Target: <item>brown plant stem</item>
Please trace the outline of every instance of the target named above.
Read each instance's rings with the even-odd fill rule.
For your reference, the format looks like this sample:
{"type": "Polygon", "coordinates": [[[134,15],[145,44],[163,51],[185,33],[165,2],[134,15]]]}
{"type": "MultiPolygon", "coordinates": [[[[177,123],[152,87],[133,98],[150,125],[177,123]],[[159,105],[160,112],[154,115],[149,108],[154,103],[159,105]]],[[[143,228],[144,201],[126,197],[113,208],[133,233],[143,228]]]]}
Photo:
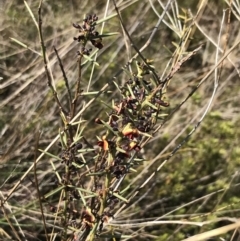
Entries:
{"type": "Polygon", "coordinates": [[[55,47],[54,45],[53,47],[55,52],[59,63],[60,68],[62,72],[66,88],[67,88],[68,94],[68,98],[70,106],[71,109],[71,104],[72,100],[71,91],[69,86],[69,82],[65,71],[60,57],[58,53],[58,51],[55,47]]]}
{"type": "Polygon", "coordinates": [[[71,119],[74,118],[76,110],[77,102],[78,98],[80,95],[81,78],[82,70],[81,72],[82,68],[81,66],[82,58],[83,57],[80,53],[78,60],[78,77],[76,85],[75,95],[73,101],[72,99],[71,112],[71,119]]]}
{"type": "Polygon", "coordinates": [[[52,84],[53,80],[50,75],[50,73],[48,67],[48,62],[46,54],[46,48],[43,37],[42,28],[42,17],[41,13],[42,7],[42,0],[40,0],[39,6],[38,9],[38,28],[39,38],[41,46],[42,54],[44,63],[45,71],[47,78],[47,83],[51,90],[56,101],[56,102],[58,105],[60,112],[63,112],[65,116],[67,113],[67,112],[63,107],[59,99],[56,91],[52,84]]]}

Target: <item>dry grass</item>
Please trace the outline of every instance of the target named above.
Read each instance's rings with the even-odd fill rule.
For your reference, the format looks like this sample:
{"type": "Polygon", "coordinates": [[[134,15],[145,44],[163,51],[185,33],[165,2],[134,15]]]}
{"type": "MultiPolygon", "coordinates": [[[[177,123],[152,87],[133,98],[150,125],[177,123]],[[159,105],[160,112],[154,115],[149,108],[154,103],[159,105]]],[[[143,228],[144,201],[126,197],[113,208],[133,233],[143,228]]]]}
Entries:
{"type": "MultiPolygon", "coordinates": [[[[231,154],[237,152],[239,144],[237,124],[239,117],[239,36],[240,7],[237,0],[227,1],[198,1],[194,7],[179,1],[169,1],[116,1],[122,15],[122,20],[135,46],[145,58],[153,59],[156,71],[163,80],[178,62],[203,43],[202,49],[184,63],[168,84],[166,97],[171,106],[163,111],[169,115],[158,122],[159,129],[148,141],[142,140],[142,155],[146,161],[127,177],[121,189],[130,185],[124,196],[131,204],[120,202],[114,213],[114,219],[110,219],[104,228],[108,230],[115,229],[121,235],[121,240],[206,240],[211,237],[219,236],[228,240],[236,240],[239,225],[238,210],[233,201],[238,202],[238,169],[239,161],[231,154]],[[213,121],[205,121],[209,113],[220,115],[218,123],[229,121],[234,131],[231,136],[219,137],[219,148],[224,152],[222,162],[212,159],[213,168],[208,173],[208,163],[201,159],[189,162],[202,151],[201,140],[213,144],[211,139],[219,130],[219,125],[213,121]],[[192,198],[185,197],[184,186],[192,188],[192,198]],[[178,146],[190,137],[194,140],[187,146],[178,146]],[[162,9],[167,6],[166,13],[162,9]],[[233,194],[228,191],[234,189],[233,194]]],[[[56,170],[61,170],[62,164],[57,160],[41,153],[35,158],[36,141],[40,132],[38,148],[58,155],[59,128],[63,127],[59,113],[58,107],[48,86],[43,63],[37,29],[23,1],[3,1],[0,5],[0,90],[0,158],[1,176],[0,180],[2,207],[0,237],[5,240],[60,240],[58,234],[63,228],[49,210],[52,203],[56,203],[62,197],[48,193],[56,190],[56,170]],[[47,201],[42,201],[47,230],[50,235],[46,238],[43,227],[41,211],[39,207],[38,188],[41,196],[49,194],[47,201]],[[37,167],[38,190],[34,176],[34,163],[37,167]],[[26,45],[21,47],[20,42],[26,45]]],[[[120,99],[120,93],[113,84],[113,79],[121,86],[129,76],[120,69],[135,57],[136,52],[120,24],[112,1],[87,1],[80,4],[76,1],[67,2],[61,1],[56,5],[50,1],[45,1],[42,8],[43,26],[43,34],[49,60],[48,65],[59,99],[64,107],[68,107],[67,92],[53,47],[57,48],[69,80],[70,88],[74,88],[78,73],[77,56],[78,45],[73,41],[76,31],[72,26],[72,22],[81,22],[84,14],[97,13],[100,19],[112,17],[100,26],[104,32],[117,32],[121,34],[104,39],[104,47],[93,57],[101,66],[96,66],[88,62],[83,66],[81,88],[83,92],[74,121],[84,121],[80,126],[83,135],[91,145],[96,145],[96,135],[101,136],[105,129],[93,123],[96,117],[106,118],[107,107],[100,102],[110,103],[112,99],[120,99]],[[105,90],[97,99],[93,91],[105,90]]],[[[37,19],[38,1],[26,1],[37,19]]],[[[83,207],[80,200],[76,207],[83,207]]]]}

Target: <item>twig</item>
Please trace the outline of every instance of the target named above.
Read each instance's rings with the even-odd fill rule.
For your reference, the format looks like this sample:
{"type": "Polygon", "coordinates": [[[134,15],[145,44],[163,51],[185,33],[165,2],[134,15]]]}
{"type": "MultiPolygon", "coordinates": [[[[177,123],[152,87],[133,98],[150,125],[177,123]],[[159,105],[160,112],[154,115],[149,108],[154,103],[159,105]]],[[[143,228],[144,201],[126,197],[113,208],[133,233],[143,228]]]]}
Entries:
{"type": "MultiPolygon", "coordinates": [[[[150,36],[146,42],[141,48],[139,51],[141,52],[148,47],[151,42],[157,31],[159,26],[163,20],[164,17],[167,12],[168,9],[170,5],[174,0],[169,0],[166,5],[165,8],[164,8],[162,13],[161,16],[157,16],[159,17],[159,19],[150,36]]],[[[136,55],[132,58],[136,58],[137,57],[136,55]]]]}
{"type": "Polygon", "coordinates": [[[42,52],[43,60],[44,62],[45,72],[47,76],[47,83],[50,88],[51,89],[55,99],[57,103],[61,113],[62,111],[66,116],[67,112],[62,106],[59,99],[56,91],[53,85],[52,86],[53,80],[50,75],[48,67],[48,62],[46,54],[46,48],[44,42],[42,31],[42,18],[41,14],[42,6],[42,1],[44,0],[40,0],[40,1],[38,9],[38,30],[39,36],[42,52]]]}
{"type": "Polygon", "coordinates": [[[64,69],[61,59],[58,53],[58,51],[55,47],[54,45],[53,47],[55,52],[59,63],[59,65],[61,69],[63,76],[66,88],[67,88],[68,93],[69,105],[72,101],[72,98],[70,89],[69,84],[69,82],[64,69]]]}
{"type": "MultiPolygon", "coordinates": [[[[222,33],[223,28],[224,24],[225,16],[225,11],[223,11],[223,15],[221,23],[221,25],[218,37],[218,44],[215,59],[215,64],[218,61],[220,48],[220,44],[222,33]]],[[[230,26],[231,8],[232,1],[231,0],[230,7],[227,22],[227,31],[226,36],[225,43],[223,51],[223,55],[226,51],[227,45],[229,32],[230,26]]],[[[215,79],[214,81],[215,85],[218,85],[221,75],[223,67],[224,61],[223,61],[219,68],[219,73],[217,68],[216,67],[215,74],[215,79]]],[[[216,209],[226,192],[224,192],[218,200],[213,209],[213,210],[216,209]]],[[[233,181],[234,177],[232,180],[233,181]]]]}
{"type": "Polygon", "coordinates": [[[37,133],[35,148],[34,157],[34,174],[35,184],[36,188],[39,201],[40,208],[43,222],[44,226],[45,233],[46,237],[46,240],[48,241],[48,236],[46,222],[44,214],[43,208],[39,186],[37,175],[37,162],[36,164],[38,149],[40,134],[40,132],[37,133]]]}
{"type": "Polygon", "coordinates": [[[113,1],[115,8],[116,11],[121,24],[123,29],[129,40],[131,44],[131,45],[135,50],[140,57],[149,69],[150,70],[151,70],[156,82],[156,84],[159,84],[160,80],[159,81],[159,76],[157,75],[155,71],[148,63],[144,57],[141,53],[141,51],[137,48],[128,32],[124,24],[121,16],[117,6],[115,2],[115,0],[113,0],[113,1]]]}
{"type": "Polygon", "coordinates": [[[80,94],[80,90],[81,78],[81,74],[82,74],[81,70],[82,70],[81,64],[82,60],[82,55],[80,55],[78,59],[78,77],[76,85],[75,95],[73,101],[72,100],[71,111],[71,119],[74,118],[76,110],[77,101],[80,94]]]}

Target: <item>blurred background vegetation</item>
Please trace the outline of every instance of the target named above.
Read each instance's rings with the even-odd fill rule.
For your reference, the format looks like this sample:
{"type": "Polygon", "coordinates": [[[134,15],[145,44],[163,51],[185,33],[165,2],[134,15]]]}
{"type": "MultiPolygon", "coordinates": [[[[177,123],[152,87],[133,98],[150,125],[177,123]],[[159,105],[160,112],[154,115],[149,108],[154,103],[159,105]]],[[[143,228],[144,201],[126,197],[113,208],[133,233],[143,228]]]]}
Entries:
{"type": "MultiPolygon", "coordinates": [[[[115,217],[115,221],[126,223],[160,220],[185,220],[207,222],[201,227],[179,224],[162,224],[134,228],[130,227],[122,228],[123,235],[134,235],[128,240],[158,240],[171,241],[180,240],[208,230],[232,223],[234,218],[238,218],[240,197],[239,182],[240,151],[239,108],[240,87],[239,76],[239,47],[236,47],[222,65],[218,89],[208,113],[200,126],[185,145],[163,165],[161,169],[138,194],[130,204],[115,217]]],[[[0,182],[1,198],[6,195],[33,162],[34,158],[34,149],[37,133],[41,131],[39,148],[44,149],[58,133],[61,124],[57,106],[48,87],[42,60],[36,53],[20,46],[9,38],[15,38],[37,52],[41,51],[36,28],[22,0],[3,0],[0,4],[0,159],[0,182]]],[[[161,76],[177,45],[181,45],[186,29],[191,28],[191,32],[183,51],[191,51],[203,43],[203,49],[185,63],[171,81],[166,95],[171,107],[165,110],[169,113],[182,102],[209,71],[214,68],[217,48],[221,58],[224,48],[228,49],[239,40],[240,6],[238,0],[203,0],[187,1],[176,0],[171,3],[154,37],[142,54],[149,59],[153,59],[156,70],[161,76]],[[229,26],[227,23],[229,4],[232,8],[229,26]]],[[[77,79],[77,66],[76,62],[78,46],[72,39],[78,34],[71,24],[81,22],[85,14],[96,13],[101,17],[115,15],[113,2],[88,0],[55,1],[45,0],[43,6],[43,32],[52,71],[60,98],[66,105],[66,92],[62,75],[53,50],[53,45],[58,49],[71,85],[77,79]]],[[[163,126],[144,148],[143,153],[145,161],[139,168],[137,173],[132,173],[127,181],[137,187],[158,167],[199,121],[209,103],[214,87],[214,74],[212,74],[169,120],[163,126]]],[[[109,101],[118,94],[111,81],[114,76],[135,53],[122,30],[117,17],[113,16],[104,25],[104,32],[119,32],[119,35],[104,39],[104,48],[99,51],[97,60],[100,66],[94,68],[88,63],[84,68],[82,86],[83,91],[97,91],[108,82],[112,93],[101,96],[84,112],[83,117],[86,121],[86,127],[83,134],[92,145],[96,140],[96,133],[100,134],[100,127],[94,124],[94,119],[105,114],[105,108],[99,100],[109,101]]],[[[157,23],[167,1],[153,0],[120,0],[116,2],[121,10],[122,17],[135,45],[140,49],[147,41],[157,23]]],[[[9,208],[24,232],[28,240],[45,240],[39,207],[34,201],[37,197],[34,181],[33,170],[24,180],[8,201],[9,208]]],[[[50,190],[54,183],[53,172],[49,158],[45,157],[38,165],[37,170],[40,188],[43,194],[50,190]]],[[[2,240],[15,240],[6,218],[1,212],[0,219],[2,240]]],[[[240,237],[237,229],[210,240],[236,240],[240,237]]],[[[27,2],[37,17],[38,1],[28,0],[27,2]]],[[[127,79],[123,73],[115,80],[120,84],[127,79]]],[[[86,104],[92,97],[84,95],[80,100],[86,104]]],[[[57,155],[57,144],[51,151],[57,155]]],[[[47,203],[44,207],[48,216],[47,203]]]]}

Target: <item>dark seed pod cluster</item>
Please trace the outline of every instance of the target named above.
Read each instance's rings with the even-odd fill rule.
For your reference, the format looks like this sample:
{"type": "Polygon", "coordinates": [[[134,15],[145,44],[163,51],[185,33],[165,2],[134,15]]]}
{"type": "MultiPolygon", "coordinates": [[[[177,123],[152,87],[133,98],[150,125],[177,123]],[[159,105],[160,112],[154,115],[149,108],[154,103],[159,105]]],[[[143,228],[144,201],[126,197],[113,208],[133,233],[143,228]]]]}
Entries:
{"type": "Polygon", "coordinates": [[[60,155],[60,157],[65,164],[69,166],[72,166],[72,162],[81,163],[81,161],[79,157],[77,157],[78,149],[79,151],[82,147],[82,144],[80,142],[76,142],[78,143],[75,143],[69,147],[67,148],[63,148],[62,151],[60,155]]]}
{"type": "Polygon", "coordinates": [[[82,54],[89,55],[91,51],[91,49],[85,49],[85,47],[88,41],[90,41],[95,48],[101,49],[103,46],[102,42],[102,38],[99,36],[99,32],[96,31],[95,28],[98,18],[95,13],[92,15],[88,15],[83,21],[82,25],[76,24],[74,22],[73,27],[74,27],[79,30],[79,34],[78,37],[74,37],[74,40],[79,42],[82,44],[83,48],[78,53],[78,54],[82,54]]]}
{"type": "MultiPolygon", "coordinates": [[[[113,153],[113,159],[105,165],[105,170],[111,171],[112,176],[119,178],[126,174],[129,170],[128,161],[134,151],[138,153],[141,149],[140,144],[143,135],[148,136],[156,123],[158,116],[158,114],[161,110],[161,106],[167,107],[168,103],[162,100],[161,93],[152,94],[152,87],[151,83],[142,78],[140,78],[135,75],[131,79],[127,80],[124,86],[120,88],[121,90],[122,98],[119,102],[115,102],[112,107],[114,109],[108,115],[108,121],[106,122],[111,128],[99,141],[98,144],[103,151],[113,153]]],[[[94,123],[100,124],[104,124],[105,122],[97,118],[94,123]]],[[[144,65],[145,71],[144,75],[150,73],[144,65]]]]}

